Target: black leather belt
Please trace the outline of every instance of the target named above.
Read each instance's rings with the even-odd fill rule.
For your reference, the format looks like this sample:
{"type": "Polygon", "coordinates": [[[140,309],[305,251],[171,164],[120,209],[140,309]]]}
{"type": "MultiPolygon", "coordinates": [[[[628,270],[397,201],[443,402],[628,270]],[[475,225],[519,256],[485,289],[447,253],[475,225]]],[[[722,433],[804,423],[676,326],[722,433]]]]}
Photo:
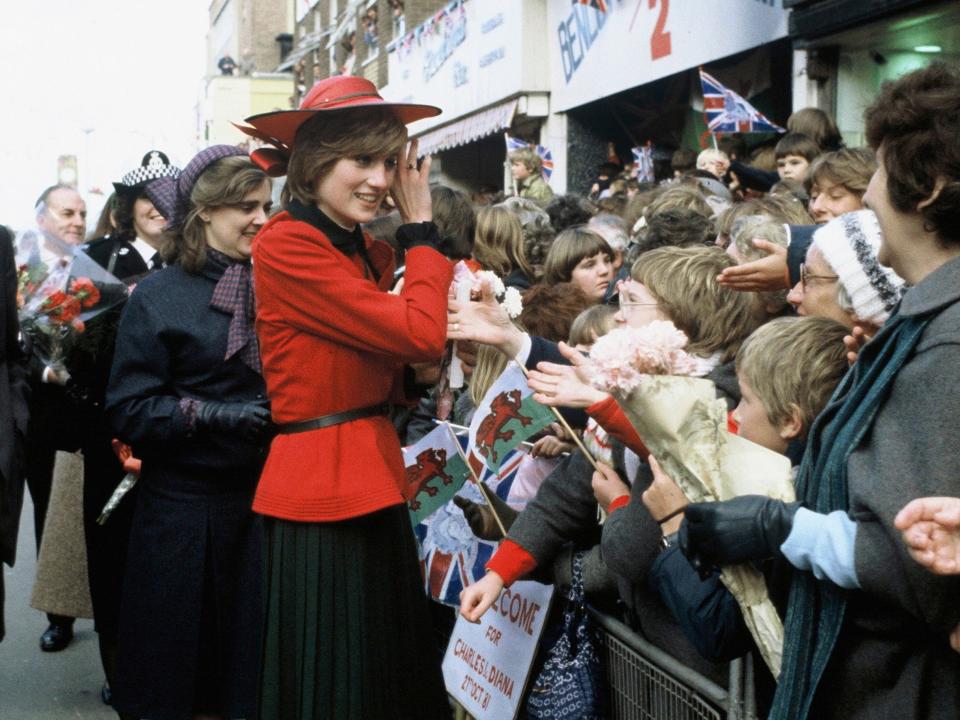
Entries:
{"type": "Polygon", "coordinates": [[[389,404],[385,402],[374,405],[327,415],[307,420],[276,425],[279,434],[293,434],[332,426],[359,419],[389,414],[390,408],[389,404]]]}

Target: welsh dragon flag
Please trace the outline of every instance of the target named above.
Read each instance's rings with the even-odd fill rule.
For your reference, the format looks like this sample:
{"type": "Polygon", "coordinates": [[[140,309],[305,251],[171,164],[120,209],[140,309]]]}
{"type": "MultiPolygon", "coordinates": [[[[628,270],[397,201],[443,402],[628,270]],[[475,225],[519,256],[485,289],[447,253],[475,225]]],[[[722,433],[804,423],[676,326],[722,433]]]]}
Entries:
{"type": "Polygon", "coordinates": [[[506,456],[522,442],[548,426],[555,418],[550,409],[533,400],[532,394],[522,370],[515,362],[511,362],[487,392],[475,412],[469,430],[468,461],[478,476],[485,467],[497,472],[506,456]]]}
{"type": "Polygon", "coordinates": [[[447,423],[442,423],[432,431],[414,444],[403,449],[404,462],[406,469],[406,483],[402,494],[407,503],[411,519],[411,524],[415,526],[449,501],[461,488],[469,475],[469,471],[462,457],[456,439],[447,423]]]}

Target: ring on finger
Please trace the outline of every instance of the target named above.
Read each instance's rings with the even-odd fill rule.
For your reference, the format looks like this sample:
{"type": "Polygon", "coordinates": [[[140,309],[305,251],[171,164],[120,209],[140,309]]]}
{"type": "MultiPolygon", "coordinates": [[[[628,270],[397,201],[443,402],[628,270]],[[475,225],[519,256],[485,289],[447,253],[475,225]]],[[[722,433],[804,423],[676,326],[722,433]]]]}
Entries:
{"type": "Polygon", "coordinates": [[[410,170],[415,169],[417,165],[410,163],[407,164],[407,169],[410,170]]]}
{"type": "Polygon", "coordinates": [[[454,322],[452,325],[452,330],[455,332],[459,332],[460,328],[460,326],[459,322],[454,322]]]}

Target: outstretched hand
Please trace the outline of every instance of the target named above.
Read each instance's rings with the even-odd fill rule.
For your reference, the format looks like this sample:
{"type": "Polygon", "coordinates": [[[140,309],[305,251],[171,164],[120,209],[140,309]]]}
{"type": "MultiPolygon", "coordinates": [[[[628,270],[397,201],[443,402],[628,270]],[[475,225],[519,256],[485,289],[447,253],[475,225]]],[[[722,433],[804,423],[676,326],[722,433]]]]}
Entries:
{"type": "Polygon", "coordinates": [[[960,574],[960,498],[946,497],[927,497],[913,500],[899,512],[894,521],[895,527],[900,530],[911,556],[920,564],[935,574],[947,575],[960,574]]]}
{"type": "Polygon", "coordinates": [[[399,212],[403,224],[426,222],[432,220],[432,202],[430,194],[429,175],[431,160],[429,156],[424,157],[421,167],[417,168],[418,140],[414,139],[409,143],[406,153],[400,154],[396,173],[390,193],[399,212]]]}
{"type": "Polygon", "coordinates": [[[756,238],[752,240],[754,247],[768,253],[766,257],[736,266],[725,268],[717,278],[719,284],[734,290],[743,291],[764,291],[790,289],[789,274],[787,263],[787,249],[775,243],[756,238]]]}
{"type": "Polygon", "coordinates": [[[521,351],[523,340],[523,333],[514,325],[506,311],[497,301],[489,281],[483,279],[479,300],[466,302],[457,300],[453,284],[448,295],[448,315],[447,336],[449,340],[467,340],[494,346],[513,359],[521,351]]]}
{"type": "Polygon", "coordinates": [[[558,346],[562,354],[572,365],[562,365],[546,362],[540,362],[535,370],[529,371],[528,384],[535,392],[533,397],[536,401],[548,406],[578,408],[585,408],[607,398],[607,394],[595,388],[590,384],[586,370],[587,361],[580,352],[561,341],[558,346]]]}

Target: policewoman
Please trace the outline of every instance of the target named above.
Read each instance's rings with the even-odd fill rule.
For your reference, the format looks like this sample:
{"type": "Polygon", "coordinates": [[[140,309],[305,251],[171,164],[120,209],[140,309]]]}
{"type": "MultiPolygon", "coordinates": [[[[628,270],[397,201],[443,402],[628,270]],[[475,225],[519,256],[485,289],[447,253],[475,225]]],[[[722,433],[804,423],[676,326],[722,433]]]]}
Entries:
{"type": "Polygon", "coordinates": [[[266,619],[259,713],[261,720],[446,717],[449,712],[430,627],[413,534],[400,489],[405,475],[399,440],[388,415],[388,403],[406,401],[416,379],[408,364],[440,360],[446,338],[446,294],[452,278],[451,264],[438,249],[440,239],[432,219],[428,182],[429,158],[418,169],[416,141],[406,148],[406,123],[440,113],[435,107],[384,102],[371,82],[359,77],[339,76],[316,83],[297,110],[248,117],[249,133],[272,142],[275,148],[255,151],[252,158],[274,173],[287,172],[283,211],[266,224],[254,244],[253,266],[257,295],[257,328],[272,411],[280,433],[273,441],[252,507],[265,517],[266,619]],[[395,262],[390,247],[365,235],[360,225],[373,219],[388,193],[392,193],[403,222],[396,237],[406,252],[406,280],[400,294],[389,294],[395,262]]]}

